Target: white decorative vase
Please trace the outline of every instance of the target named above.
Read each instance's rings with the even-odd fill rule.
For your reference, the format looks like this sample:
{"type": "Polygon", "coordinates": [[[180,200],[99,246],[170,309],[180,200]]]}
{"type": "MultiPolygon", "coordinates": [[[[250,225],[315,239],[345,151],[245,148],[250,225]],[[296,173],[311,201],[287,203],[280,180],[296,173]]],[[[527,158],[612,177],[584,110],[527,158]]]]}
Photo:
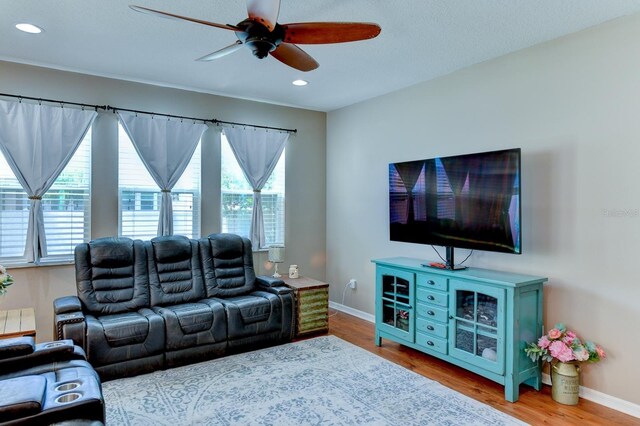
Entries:
{"type": "Polygon", "coordinates": [[[580,368],[576,363],[570,363],[557,362],[551,366],[552,384],[552,398],[557,402],[567,405],[577,405],[579,400],[579,390],[580,368]]]}

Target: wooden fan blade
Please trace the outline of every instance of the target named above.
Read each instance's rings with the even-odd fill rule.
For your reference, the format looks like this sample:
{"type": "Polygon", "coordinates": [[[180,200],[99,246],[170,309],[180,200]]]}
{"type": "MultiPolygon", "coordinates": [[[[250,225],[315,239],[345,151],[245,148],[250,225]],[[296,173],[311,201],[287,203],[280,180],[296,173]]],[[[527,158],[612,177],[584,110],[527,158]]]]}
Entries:
{"type": "Polygon", "coordinates": [[[231,45],[219,50],[204,56],[195,60],[199,61],[211,61],[222,57],[232,53],[238,50],[242,47],[243,43],[238,39],[234,44],[231,45]]]}
{"type": "Polygon", "coordinates": [[[306,72],[313,70],[319,67],[319,65],[311,56],[295,45],[287,43],[281,43],[271,54],[272,56],[283,63],[293,68],[306,72]]]}
{"type": "Polygon", "coordinates": [[[152,9],[147,8],[142,6],[130,5],[129,7],[133,10],[139,12],[169,19],[179,20],[183,20],[205,25],[229,30],[236,31],[242,31],[241,29],[235,26],[226,24],[220,24],[188,17],[178,15],[152,9]]]}
{"type": "Polygon", "coordinates": [[[285,31],[285,36],[284,41],[288,43],[307,44],[324,44],[350,42],[374,38],[381,33],[381,27],[374,23],[325,22],[310,22],[308,23],[291,23],[282,25],[285,31]]]}
{"type": "Polygon", "coordinates": [[[273,31],[275,27],[279,13],[280,4],[280,0],[247,0],[247,8],[249,17],[251,20],[259,22],[268,28],[269,31],[273,31]]]}

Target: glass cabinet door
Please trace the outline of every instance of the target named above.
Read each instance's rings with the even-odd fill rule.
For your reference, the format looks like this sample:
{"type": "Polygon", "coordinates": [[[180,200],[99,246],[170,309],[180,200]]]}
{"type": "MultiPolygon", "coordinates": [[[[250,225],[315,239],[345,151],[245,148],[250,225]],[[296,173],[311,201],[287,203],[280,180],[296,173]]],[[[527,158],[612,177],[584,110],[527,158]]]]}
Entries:
{"type": "Polygon", "coordinates": [[[379,293],[377,298],[378,302],[376,319],[381,330],[402,338],[406,340],[413,341],[414,318],[414,312],[412,304],[413,296],[413,290],[415,283],[414,274],[402,271],[393,270],[387,270],[380,268],[377,279],[378,286],[377,290],[379,293]]]}
{"type": "Polygon", "coordinates": [[[504,289],[474,285],[472,286],[461,282],[451,281],[450,297],[451,315],[449,325],[450,329],[449,352],[453,356],[493,372],[500,374],[504,372],[504,289]]]}

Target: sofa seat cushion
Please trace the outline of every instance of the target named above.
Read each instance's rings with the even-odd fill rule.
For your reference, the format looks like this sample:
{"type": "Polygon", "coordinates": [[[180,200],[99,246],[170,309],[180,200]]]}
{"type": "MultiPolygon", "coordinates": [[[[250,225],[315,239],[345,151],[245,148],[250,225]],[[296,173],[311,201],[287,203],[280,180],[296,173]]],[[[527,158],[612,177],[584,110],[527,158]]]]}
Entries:
{"type": "Polygon", "coordinates": [[[218,299],[225,307],[228,319],[228,339],[231,340],[281,330],[282,326],[282,303],[278,296],[273,294],[261,291],[257,291],[246,295],[231,297],[223,299],[218,299]]]}
{"type": "Polygon", "coordinates": [[[0,422],[5,422],[39,413],[41,410],[46,387],[46,380],[43,376],[29,375],[0,381],[0,422]]]}
{"type": "Polygon", "coordinates": [[[226,338],[227,323],[224,308],[221,303],[211,300],[207,300],[196,303],[186,303],[172,306],[154,307],[154,311],[163,318],[166,331],[166,349],[170,351],[214,343],[224,342],[226,338]]]}
{"type": "Polygon", "coordinates": [[[165,345],[165,331],[163,318],[149,309],[143,308],[136,312],[132,312],[99,316],[86,315],[87,332],[87,354],[88,358],[94,366],[106,365],[127,360],[141,358],[162,353],[165,345]]]}
{"type": "Polygon", "coordinates": [[[100,321],[102,325],[105,337],[108,343],[113,347],[117,347],[140,343],[145,341],[149,333],[149,322],[145,317],[137,313],[125,313],[100,317],[100,321]]]}

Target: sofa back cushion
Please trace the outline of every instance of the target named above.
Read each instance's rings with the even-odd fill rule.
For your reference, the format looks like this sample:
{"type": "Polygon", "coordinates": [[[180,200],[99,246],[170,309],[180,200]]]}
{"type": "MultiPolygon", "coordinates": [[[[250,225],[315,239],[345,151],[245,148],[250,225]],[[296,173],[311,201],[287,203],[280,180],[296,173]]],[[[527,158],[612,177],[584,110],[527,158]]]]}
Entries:
{"type": "Polygon", "coordinates": [[[111,314],[136,311],[141,308],[150,306],[150,300],[146,253],[142,241],[125,238],[110,237],[97,239],[88,243],[79,244],[75,249],[75,260],[76,280],[78,296],[88,312],[97,315],[111,314]]]}
{"type": "Polygon", "coordinates": [[[255,274],[253,266],[251,243],[248,239],[234,234],[212,234],[205,238],[200,240],[200,251],[202,262],[205,286],[207,297],[231,297],[248,293],[255,290],[255,274]]]}
{"type": "Polygon", "coordinates": [[[203,299],[205,294],[197,240],[191,240],[183,236],[164,236],[155,238],[145,243],[148,261],[151,302],[151,306],[166,305],[172,305],[196,301],[203,299]]]}

